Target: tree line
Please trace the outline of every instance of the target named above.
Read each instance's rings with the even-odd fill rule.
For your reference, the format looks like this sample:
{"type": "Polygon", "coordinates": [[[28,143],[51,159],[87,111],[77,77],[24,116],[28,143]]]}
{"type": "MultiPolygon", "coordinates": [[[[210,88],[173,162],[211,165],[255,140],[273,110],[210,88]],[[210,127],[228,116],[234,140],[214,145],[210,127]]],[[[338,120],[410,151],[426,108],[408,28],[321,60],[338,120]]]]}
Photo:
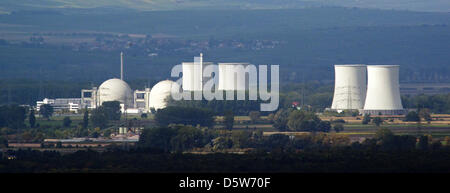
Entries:
{"type": "MultiPolygon", "coordinates": [[[[398,136],[386,129],[379,130],[374,138],[361,143],[357,142],[350,143],[341,139],[331,139],[324,135],[312,135],[294,139],[284,135],[273,135],[261,138],[260,146],[256,142],[256,148],[246,154],[214,153],[202,155],[187,153],[182,153],[176,149],[194,148],[208,141],[190,141],[199,137],[205,139],[201,130],[191,127],[148,129],[143,140],[136,148],[125,150],[118,146],[112,147],[103,153],[90,150],[79,151],[63,155],[55,151],[46,151],[26,150],[8,151],[0,156],[0,172],[81,172],[85,171],[94,172],[409,172],[450,172],[450,151],[449,146],[443,146],[437,143],[430,143],[429,136],[422,136],[418,138],[411,136],[398,136]],[[171,153],[159,147],[168,147],[167,143],[171,144],[171,153]],[[192,145],[190,147],[184,146],[181,142],[192,145]]],[[[248,146],[235,138],[233,144],[248,146]]]]}
{"type": "MultiPolygon", "coordinates": [[[[121,126],[119,121],[121,117],[120,104],[118,101],[112,101],[108,102],[105,102],[99,107],[93,110],[82,109],[83,117],[81,120],[76,122],[67,116],[62,119],[62,121],[54,121],[52,117],[54,111],[52,106],[48,104],[41,105],[39,111],[35,113],[34,109],[30,109],[26,107],[15,105],[4,105],[0,106],[0,139],[6,141],[4,146],[7,146],[7,139],[31,142],[42,142],[43,139],[48,138],[59,138],[82,137],[90,136],[91,137],[108,136],[113,133],[117,126],[121,126]],[[40,114],[42,118],[38,120],[35,114],[40,114]]],[[[132,120],[127,121],[129,122],[122,124],[131,124],[132,120]]]]}

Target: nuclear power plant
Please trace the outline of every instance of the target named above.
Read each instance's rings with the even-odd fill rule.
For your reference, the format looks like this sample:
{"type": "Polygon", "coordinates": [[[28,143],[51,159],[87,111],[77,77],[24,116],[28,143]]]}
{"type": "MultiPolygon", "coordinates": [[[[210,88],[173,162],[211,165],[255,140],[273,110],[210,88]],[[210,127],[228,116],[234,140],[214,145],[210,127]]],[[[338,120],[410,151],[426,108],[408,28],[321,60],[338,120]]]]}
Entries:
{"type": "MultiPolygon", "coordinates": [[[[375,65],[353,64],[338,64],[334,65],[335,71],[335,83],[334,94],[332,104],[330,109],[334,111],[341,112],[346,110],[353,111],[357,111],[362,114],[369,114],[396,115],[405,113],[401,102],[399,86],[399,65],[375,65]]],[[[123,68],[124,70],[123,54],[121,51],[120,56],[120,78],[113,78],[105,81],[100,86],[81,90],[81,98],[46,99],[36,102],[37,111],[44,104],[49,104],[55,107],[54,109],[63,111],[78,112],[79,109],[85,108],[94,109],[109,101],[119,101],[122,112],[135,114],[153,112],[166,107],[168,98],[171,94],[172,87],[181,87],[176,82],[169,80],[160,81],[151,88],[145,88],[142,90],[132,90],[124,80],[123,68]]],[[[228,91],[244,91],[253,88],[246,75],[247,67],[251,67],[249,63],[220,63],[216,66],[218,85],[217,90],[228,91]]],[[[203,77],[203,70],[212,62],[203,62],[203,56],[201,53],[199,57],[195,57],[193,62],[181,62],[183,76],[182,77],[181,88],[185,91],[202,91],[204,83],[209,80],[203,77]]]]}
{"type": "Polygon", "coordinates": [[[244,69],[249,65],[251,64],[248,63],[220,63],[218,64],[219,72],[219,85],[217,89],[222,90],[244,91],[249,89],[249,81],[246,77],[242,72],[245,72],[242,70],[244,69]],[[243,69],[238,68],[236,68],[236,66],[243,67],[243,69]]]}
{"type": "MultiPolygon", "coordinates": [[[[137,114],[142,113],[148,113],[167,107],[167,99],[171,94],[171,90],[173,86],[178,86],[176,82],[169,80],[163,80],[154,85],[153,88],[144,88],[144,90],[132,90],[128,84],[123,79],[124,76],[123,71],[123,53],[121,53],[120,75],[121,79],[113,78],[102,83],[98,88],[94,87],[91,89],[83,89],[81,92],[80,108],[88,108],[92,109],[102,105],[103,102],[112,101],[116,101],[120,102],[122,112],[125,113],[137,114]]],[[[183,89],[189,91],[197,91],[202,89],[202,75],[203,63],[202,54],[200,54],[200,60],[193,63],[185,62],[182,63],[183,71],[183,89]]]]}
{"type": "Polygon", "coordinates": [[[401,101],[399,83],[399,65],[373,65],[351,64],[345,64],[343,65],[335,65],[335,87],[333,100],[331,110],[339,112],[346,110],[358,110],[361,114],[388,115],[397,115],[405,113],[401,101]]]}
{"type": "MultiPolygon", "coordinates": [[[[176,82],[169,80],[160,81],[151,88],[145,88],[142,90],[132,90],[130,86],[124,81],[124,55],[121,51],[120,56],[120,78],[113,78],[105,81],[98,87],[93,87],[90,89],[81,89],[81,98],[55,99],[46,99],[36,102],[37,111],[44,104],[49,104],[55,107],[54,109],[60,111],[78,112],[78,110],[85,108],[94,109],[100,106],[105,102],[112,101],[117,101],[121,104],[121,112],[134,114],[147,113],[162,109],[167,106],[167,99],[171,94],[171,90],[173,86],[181,87],[176,82]]],[[[247,90],[247,81],[245,73],[238,73],[240,70],[234,67],[241,66],[245,68],[250,63],[219,63],[218,75],[218,90],[230,91],[247,90]]],[[[203,78],[203,72],[204,68],[214,63],[210,62],[203,62],[203,55],[201,52],[199,57],[195,57],[193,62],[181,62],[183,76],[182,77],[182,89],[185,91],[202,91],[204,83],[210,78],[203,78]]]]}

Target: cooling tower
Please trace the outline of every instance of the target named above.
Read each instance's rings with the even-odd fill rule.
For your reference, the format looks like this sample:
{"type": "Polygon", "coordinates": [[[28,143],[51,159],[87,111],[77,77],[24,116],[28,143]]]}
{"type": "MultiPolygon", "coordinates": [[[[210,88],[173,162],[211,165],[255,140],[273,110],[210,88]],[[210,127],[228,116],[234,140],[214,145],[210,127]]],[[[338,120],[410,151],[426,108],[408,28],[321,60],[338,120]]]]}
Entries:
{"type": "Polygon", "coordinates": [[[399,65],[367,65],[368,79],[368,83],[367,96],[365,101],[364,110],[364,114],[374,114],[376,115],[381,114],[385,115],[402,114],[404,113],[403,106],[402,106],[399,88],[399,65]]]}
{"type": "Polygon", "coordinates": [[[332,109],[340,112],[344,110],[356,110],[363,109],[366,95],[366,65],[356,64],[350,65],[335,65],[335,87],[333,100],[331,108],[332,109]]]}
{"type": "MultiPolygon", "coordinates": [[[[235,69],[236,73],[236,84],[235,86],[236,90],[241,91],[246,90],[247,86],[246,85],[247,81],[246,80],[246,76],[245,71],[243,71],[243,68],[245,68],[248,64],[237,64],[240,65],[243,67],[242,69],[239,68],[235,69]],[[244,72],[238,72],[239,70],[240,70],[244,72]]],[[[234,67],[236,67],[235,65],[234,67]]]]}
{"type": "Polygon", "coordinates": [[[219,68],[219,84],[218,89],[221,90],[246,90],[247,86],[247,82],[246,75],[244,70],[247,65],[250,65],[247,63],[220,63],[218,64],[219,68]],[[238,68],[241,67],[243,68],[238,68]]]}
{"type": "Polygon", "coordinates": [[[201,91],[203,86],[202,81],[202,72],[203,68],[201,63],[193,62],[183,62],[182,65],[183,75],[182,84],[183,90],[190,91],[201,91]]]}
{"type": "Polygon", "coordinates": [[[218,64],[219,70],[219,84],[218,89],[221,90],[235,90],[234,85],[235,87],[235,81],[233,71],[233,65],[231,65],[227,63],[220,63],[218,64]]]}

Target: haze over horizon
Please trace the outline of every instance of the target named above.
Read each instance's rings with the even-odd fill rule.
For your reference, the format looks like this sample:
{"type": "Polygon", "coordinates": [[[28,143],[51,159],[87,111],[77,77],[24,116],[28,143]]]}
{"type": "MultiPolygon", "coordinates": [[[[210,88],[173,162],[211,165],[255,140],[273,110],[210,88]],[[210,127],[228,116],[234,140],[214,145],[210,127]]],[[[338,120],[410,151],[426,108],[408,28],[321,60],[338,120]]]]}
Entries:
{"type": "Polygon", "coordinates": [[[13,11],[27,10],[64,9],[71,9],[76,8],[80,9],[101,8],[107,8],[112,12],[122,9],[126,9],[142,11],[163,10],[178,10],[201,9],[285,9],[329,6],[352,7],[362,8],[381,9],[408,10],[415,11],[438,12],[450,12],[450,1],[444,0],[397,0],[393,1],[387,0],[101,0],[93,1],[71,0],[42,0],[38,1],[28,0],[4,0],[0,2],[0,13],[9,13],[13,11]]]}

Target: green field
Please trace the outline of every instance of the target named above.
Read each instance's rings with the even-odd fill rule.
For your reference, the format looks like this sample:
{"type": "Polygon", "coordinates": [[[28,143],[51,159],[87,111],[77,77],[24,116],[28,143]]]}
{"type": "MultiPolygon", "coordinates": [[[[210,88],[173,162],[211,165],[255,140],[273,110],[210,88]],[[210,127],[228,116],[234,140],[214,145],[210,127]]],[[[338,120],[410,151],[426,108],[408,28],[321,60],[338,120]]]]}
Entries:
{"type": "MultiPolygon", "coordinates": [[[[420,130],[417,124],[382,124],[380,128],[387,128],[398,135],[413,135],[415,136],[427,134],[437,138],[443,138],[450,135],[450,126],[445,124],[434,124],[432,121],[431,124],[424,123],[420,125],[420,130]]],[[[249,116],[235,116],[235,122],[232,130],[252,130],[257,129],[266,132],[278,132],[271,124],[267,123],[267,116],[262,116],[260,122],[255,123],[251,123],[249,116]]],[[[337,134],[342,135],[346,135],[350,137],[372,137],[379,128],[372,123],[367,125],[351,123],[346,123],[344,126],[345,130],[337,134]]],[[[62,121],[65,116],[54,116],[49,120],[38,118],[37,123],[53,127],[58,126],[62,126],[62,121]]],[[[138,115],[127,115],[127,117],[122,116],[120,120],[124,121],[125,119],[132,120],[153,120],[154,115],[150,114],[147,119],[143,119],[138,115]]],[[[223,116],[216,116],[216,123],[213,129],[224,129],[223,121],[223,116]]],[[[83,117],[79,115],[77,116],[70,116],[72,122],[72,126],[76,125],[82,122],[83,117]]],[[[332,129],[331,133],[335,133],[332,129]]],[[[298,133],[304,133],[303,131],[298,133]]]]}

